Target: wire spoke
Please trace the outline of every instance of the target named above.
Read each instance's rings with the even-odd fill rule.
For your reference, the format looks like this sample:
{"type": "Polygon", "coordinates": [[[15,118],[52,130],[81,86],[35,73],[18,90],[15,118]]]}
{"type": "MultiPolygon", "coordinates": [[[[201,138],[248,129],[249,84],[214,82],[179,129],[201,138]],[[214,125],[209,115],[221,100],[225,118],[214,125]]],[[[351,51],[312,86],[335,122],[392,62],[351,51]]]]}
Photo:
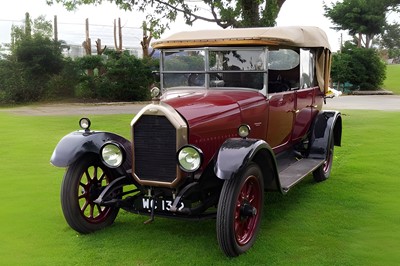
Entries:
{"type": "Polygon", "coordinates": [[[90,211],[89,218],[94,218],[94,205],[96,205],[92,203],[88,205],[90,205],[90,211]]]}
{"type": "Polygon", "coordinates": [[[94,166],[93,178],[91,179],[96,180],[97,180],[97,176],[98,168],[97,166],[94,166]]]}
{"type": "Polygon", "coordinates": [[[104,210],[102,210],[100,205],[96,204],[97,209],[98,211],[98,215],[101,215],[103,211],[104,210]]]}
{"type": "Polygon", "coordinates": [[[86,177],[89,183],[92,179],[88,170],[87,168],[85,171],[85,173],[86,177]]]}
{"type": "Polygon", "coordinates": [[[84,198],[86,199],[87,197],[87,193],[86,192],[78,196],[78,200],[84,198]]]}

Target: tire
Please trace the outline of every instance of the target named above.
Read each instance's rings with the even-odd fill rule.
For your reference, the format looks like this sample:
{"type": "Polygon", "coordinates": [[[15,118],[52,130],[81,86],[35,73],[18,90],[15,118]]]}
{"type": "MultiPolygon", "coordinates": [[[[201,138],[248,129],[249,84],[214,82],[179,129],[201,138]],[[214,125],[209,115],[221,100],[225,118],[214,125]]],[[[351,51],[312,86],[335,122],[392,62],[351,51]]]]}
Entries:
{"type": "Polygon", "coordinates": [[[99,195],[102,189],[115,178],[111,170],[103,165],[98,157],[93,155],[89,155],[81,158],[68,167],[63,179],[61,189],[61,205],[64,216],[69,226],[78,232],[84,234],[90,233],[101,229],[112,224],[118,214],[119,208],[106,207],[98,205],[93,202],[99,195]]]}
{"type": "Polygon", "coordinates": [[[218,205],[216,227],[218,243],[223,252],[230,257],[235,257],[247,251],[253,245],[259,230],[264,198],[264,186],[262,173],[257,164],[250,163],[241,174],[229,180],[226,180],[223,185],[218,205]]]}
{"type": "Polygon", "coordinates": [[[313,172],[313,177],[316,182],[320,182],[324,181],[329,178],[331,171],[333,162],[334,154],[334,140],[332,135],[327,152],[326,158],[323,164],[315,170],[313,172]]]}

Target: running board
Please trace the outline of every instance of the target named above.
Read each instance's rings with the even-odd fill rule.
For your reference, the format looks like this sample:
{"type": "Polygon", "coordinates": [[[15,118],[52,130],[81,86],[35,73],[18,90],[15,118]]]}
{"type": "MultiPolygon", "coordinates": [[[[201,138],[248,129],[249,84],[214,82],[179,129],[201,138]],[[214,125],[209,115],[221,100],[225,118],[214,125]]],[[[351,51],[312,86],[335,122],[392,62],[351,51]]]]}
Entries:
{"type": "Polygon", "coordinates": [[[318,159],[304,158],[295,162],[286,168],[279,172],[279,176],[280,182],[282,189],[285,193],[309,174],[315,170],[324,163],[324,159],[318,159]]]}

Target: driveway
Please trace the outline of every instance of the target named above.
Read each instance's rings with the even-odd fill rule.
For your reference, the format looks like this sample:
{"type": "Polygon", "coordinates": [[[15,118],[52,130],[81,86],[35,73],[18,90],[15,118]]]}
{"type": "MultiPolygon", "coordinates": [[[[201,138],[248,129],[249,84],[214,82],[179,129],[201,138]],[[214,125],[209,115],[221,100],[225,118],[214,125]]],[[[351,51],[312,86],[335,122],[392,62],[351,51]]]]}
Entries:
{"type": "Polygon", "coordinates": [[[327,104],[324,107],[324,109],[329,109],[344,110],[348,109],[369,110],[399,111],[400,111],[400,95],[362,95],[364,96],[359,95],[355,96],[356,95],[350,95],[348,96],[341,96],[326,100],[327,104]]]}
{"type": "MultiPolygon", "coordinates": [[[[123,103],[82,103],[44,104],[2,109],[0,107],[0,112],[8,112],[20,115],[37,116],[70,115],[77,115],[81,116],[109,114],[137,114],[141,108],[148,103],[123,103]]],[[[400,96],[388,95],[366,95],[364,96],[341,96],[330,99],[327,99],[327,103],[324,107],[324,109],[344,110],[348,109],[371,110],[400,111],[400,96]]]]}

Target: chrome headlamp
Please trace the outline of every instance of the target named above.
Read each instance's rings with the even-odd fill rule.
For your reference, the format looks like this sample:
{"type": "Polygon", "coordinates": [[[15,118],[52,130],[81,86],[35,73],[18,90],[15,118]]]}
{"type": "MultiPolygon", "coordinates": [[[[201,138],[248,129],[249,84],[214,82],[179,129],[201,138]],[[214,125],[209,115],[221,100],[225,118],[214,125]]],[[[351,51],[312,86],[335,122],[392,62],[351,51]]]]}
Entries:
{"type": "Polygon", "coordinates": [[[90,128],[91,122],[89,118],[81,118],[79,121],[79,125],[83,130],[87,131],[91,130],[88,128],[90,128]]]}
{"type": "Polygon", "coordinates": [[[153,87],[150,92],[151,92],[151,95],[153,99],[155,98],[159,98],[161,94],[161,90],[157,87],[153,87]]]}
{"type": "Polygon", "coordinates": [[[241,138],[245,138],[249,135],[251,130],[250,131],[250,126],[245,124],[241,125],[238,129],[238,134],[241,138]]]}
{"type": "Polygon", "coordinates": [[[124,149],[120,144],[113,142],[108,142],[104,144],[100,150],[100,155],[102,160],[105,165],[111,168],[116,168],[122,165],[125,160],[125,154],[126,154],[124,149]]]}
{"type": "Polygon", "coordinates": [[[200,167],[202,163],[203,159],[203,155],[202,151],[198,148],[194,146],[188,145],[186,145],[179,149],[177,155],[178,164],[183,171],[191,173],[197,171],[200,167]]]}

